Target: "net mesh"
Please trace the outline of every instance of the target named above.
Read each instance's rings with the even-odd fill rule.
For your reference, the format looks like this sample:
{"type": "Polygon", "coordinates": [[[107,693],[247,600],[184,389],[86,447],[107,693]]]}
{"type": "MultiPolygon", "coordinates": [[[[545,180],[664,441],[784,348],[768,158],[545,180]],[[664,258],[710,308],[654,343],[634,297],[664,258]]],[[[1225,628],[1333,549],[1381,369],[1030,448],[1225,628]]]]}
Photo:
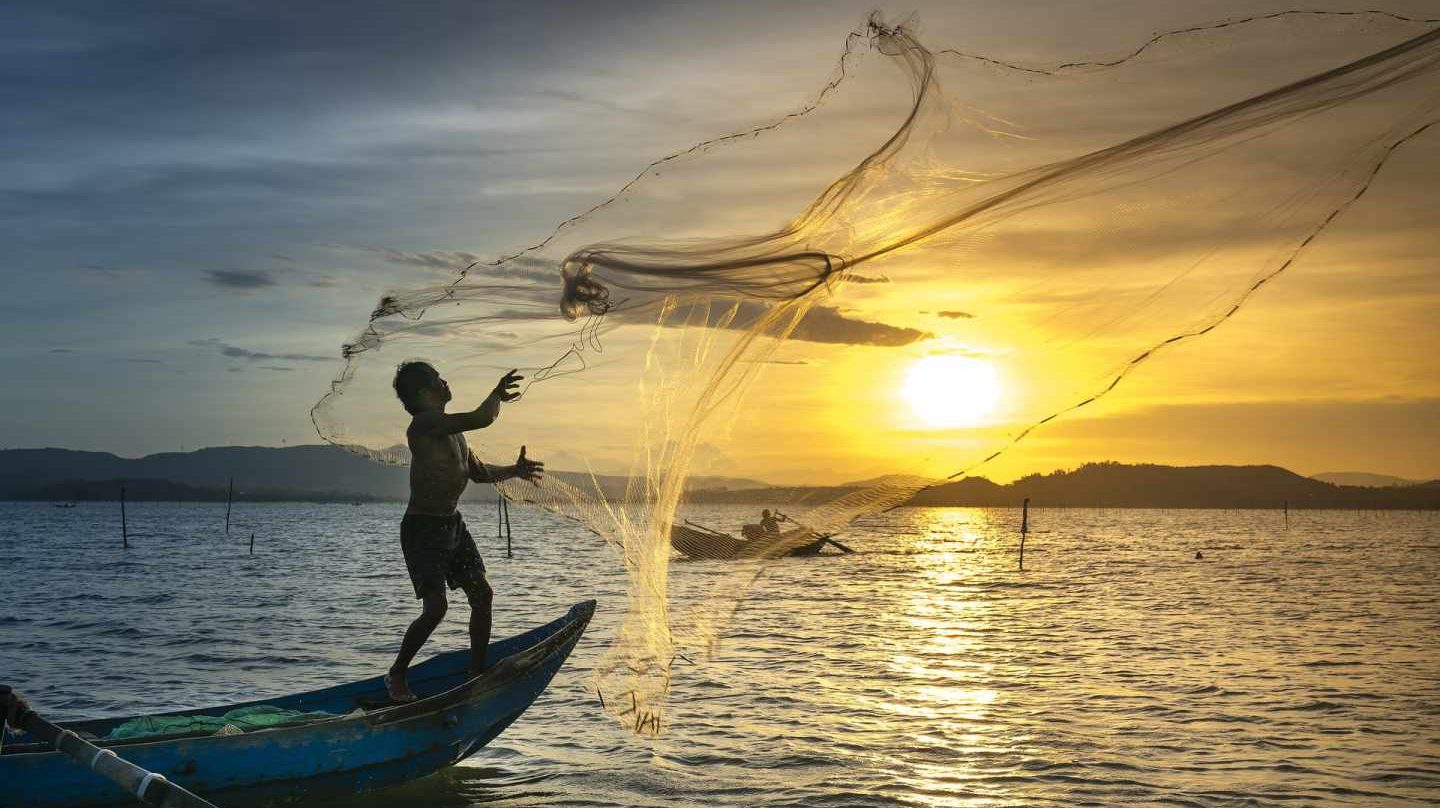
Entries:
{"type": "Polygon", "coordinates": [[[674,662],[705,654],[770,559],[983,466],[1039,429],[1113,391],[1138,366],[1217,327],[1300,259],[1356,263],[1368,247],[1360,236],[1326,238],[1334,223],[1412,143],[1422,152],[1440,100],[1440,31],[1435,22],[1382,13],[1284,12],[1163,33],[1112,59],[1043,66],[924,46],[911,28],[874,17],[848,36],[834,74],[811,104],[774,122],[690,147],[653,163],[614,196],[562,224],[535,246],[461,266],[446,284],[391,292],[345,351],[346,366],[312,414],[323,439],[385,462],[405,462],[402,416],[387,386],[397,361],[421,356],[439,366],[456,390],[483,397],[501,372],[518,367],[528,375],[522,401],[470,442],[491,462],[504,462],[522,442],[552,470],[540,485],[505,481],[502,494],[579,521],[615,547],[631,581],[624,628],[593,673],[607,710],[637,732],[659,732],[674,662]],[[696,474],[790,473],[839,467],[885,475],[790,514],[805,529],[768,543],[710,589],[677,591],[670,580],[671,540],[696,474]],[[905,367],[931,408],[892,416],[905,367]],[[989,384],[1004,390],[987,410],[967,413],[958,400],[989,384]],[[927,378],[914,369],[933,356],[947,360],[927,378]]]}

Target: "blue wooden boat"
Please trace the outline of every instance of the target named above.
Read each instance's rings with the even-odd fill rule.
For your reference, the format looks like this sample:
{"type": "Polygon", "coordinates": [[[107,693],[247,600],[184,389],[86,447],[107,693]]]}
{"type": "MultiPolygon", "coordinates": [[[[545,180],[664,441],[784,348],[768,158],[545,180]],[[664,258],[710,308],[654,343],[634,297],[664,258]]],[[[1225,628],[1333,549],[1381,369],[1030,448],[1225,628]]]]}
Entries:
{"type": "MultiPolygon", "coordinates": [[[[221,715],[234,709],[265,704],[288,710],[329,712],[336,717],[230,735],[173,735],[113,741],[102,740],[128,717],[68,722],[63,727],[222,806],[290,802],[344,796],[413,780],[455,763],[476,752],[518,718],[543,691],[573,649],[594,614],[594,600],[574,605],[565,616],[539,628],[490,644],[487,657],[497,662],[480,677],[467,677],[468,649],[437,655],[410,669],[409,681],[419,700],[405,705],[388,705],[381,677],[312,692],[248,703],[177,712],[166,715],[221,715]]],[[[70,808],[137,804],[123,789],[44,744],[28,743],[7,734],[0,754],[0,806],[7,808],[70,808]]]]}

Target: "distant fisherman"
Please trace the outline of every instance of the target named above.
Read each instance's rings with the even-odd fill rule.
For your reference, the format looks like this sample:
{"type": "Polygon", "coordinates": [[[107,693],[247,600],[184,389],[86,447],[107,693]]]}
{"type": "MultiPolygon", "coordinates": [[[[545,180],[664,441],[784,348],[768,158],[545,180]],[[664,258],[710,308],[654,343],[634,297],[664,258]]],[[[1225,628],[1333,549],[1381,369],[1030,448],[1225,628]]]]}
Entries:
{"type": "Polygon", "coordinates": [[[760,523],[760,527],[763,532],[770,535],[778,535],[780,532],[779,522],[787,518],[777,512],[773,516],[769,509],[763,509],[760,523]]]}
{"type": "Polygon", "coordinates": [[[520,376],[513,370],[506,374],[480,406],[468,413],[447,414],[444,407],[452,399],[450,388],[435,368],[424,362],[409,362],[399,365],[392,386],[412,419],[406,434],[411,456],[409,504],[401,525],[401,546],[416,597],[423,601],[423,612],[407,629],[398,655],[384,681],[391,700],[404,703],[417,700],[406,679],[407,667],[447,612],[446,587],[463,589],[470,605],[471,675],[478,675],[483,670],[491,626],[492,590],[486,579],[484,564],[456,506],[469,481],[497,483],[513,477],[539,483],[544,464],[528,459],[523,445],[513,466],[489,466],[481,462],[469,448],[463,432],[487,427],[498,418],[501,403],[517,399],[520,376]]]}

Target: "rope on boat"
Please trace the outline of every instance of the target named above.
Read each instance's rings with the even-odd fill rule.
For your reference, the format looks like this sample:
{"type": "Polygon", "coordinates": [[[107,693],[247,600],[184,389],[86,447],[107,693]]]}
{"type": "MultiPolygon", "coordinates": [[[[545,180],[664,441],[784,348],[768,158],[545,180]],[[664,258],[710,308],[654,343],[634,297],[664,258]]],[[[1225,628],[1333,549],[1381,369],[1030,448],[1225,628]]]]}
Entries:
{"type": "Polygon", "coordinates": [[[159,781],[169,783],[164,776],[155,772],[149,772],[142,779],[135,793],[137,798],[143,802],[145,801],[145,794],[151,783],[158,779],[159,781]]]}

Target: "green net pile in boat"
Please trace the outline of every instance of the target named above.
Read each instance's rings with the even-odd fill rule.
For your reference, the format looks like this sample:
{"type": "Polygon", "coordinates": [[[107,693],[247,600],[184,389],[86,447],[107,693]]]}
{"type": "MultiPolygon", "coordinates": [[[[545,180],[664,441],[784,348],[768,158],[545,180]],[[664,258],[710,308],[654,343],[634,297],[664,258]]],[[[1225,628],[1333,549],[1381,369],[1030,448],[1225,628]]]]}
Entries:
{"type": "Polygon", "coordinates": [[[105,737],[108,741],[177,734],[236,734],[256,730],[339,717],[333,714],[321,711],[308,712],[282,709],[268,704],[235,709],[221,715],[147,716],[131,719],[117,726],[105,737]]]}

